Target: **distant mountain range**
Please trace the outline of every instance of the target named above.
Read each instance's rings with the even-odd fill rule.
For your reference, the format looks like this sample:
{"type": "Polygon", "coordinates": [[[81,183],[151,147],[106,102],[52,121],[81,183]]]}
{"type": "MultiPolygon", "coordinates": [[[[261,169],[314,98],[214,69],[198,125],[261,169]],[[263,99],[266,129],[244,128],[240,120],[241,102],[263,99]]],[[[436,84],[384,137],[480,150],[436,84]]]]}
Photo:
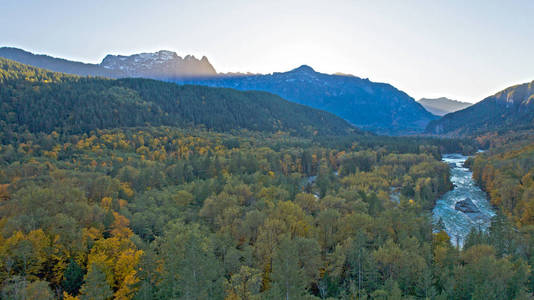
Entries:
{"type": "Polygon", "coordinates": [[[199,86],[183,86],[172,83],[142,78],[109,79],[101,78],[81,77],[53,72],[0,58],[0,142],[4,139],[10,139],[14,133],[29,132],[46,132],[87,133],[93,130],[125,127],[170,126],[185,128],[201,128],[224,132],[242,129],[272,133],[285,132],[298,136],[353,135],[361,132],[342,119],[330,113],[287,101],[275,95],[259,91],[250,91],[246,92],[230,89],[199,86]]]}
{"type": "Polygon", "coordinates": [[[439,116],[443,116],[449,113],[464,109],[472,105],[472,103],[463,102],[443,97],[439,98],[423,98],[418,101],[425,109],[435,115],[439,116]]]}
{"type": "Polygon", "coordinates": [[[476,135],[494,131],[505,131],[534,128],[534,81],[510,87],[491,96],[465,109],[452,113],[446,115],[440,119],[429,123],[426,130],[427,133],[454,136],[476,135]]]}
{"type": "Polygon", "coordinates": [[[412,98],[405,93],[386,83],[377,83],[351,75],[332,75],[316,72],[311,67],[304,65],[288,72],[263,75],[237,76],[222,76],[214,78],[180,80],[176,82],[182,83],[232,88],[240,90],[259,90],[271,92],[291,101],[328,111],[341,117],[360,128],[378,133],[395,135],[420,133],[430,121],[437,118],[427,111],[412,98]]]}
{"type": "Polygon", "coordinates": [[[0,50],[0,56],[9,59],[25,64],[47,69],[55,72],[59,72],[84,76],[99,76],[113,78],[139,77],[166,80],[180,78],[211,76],[217,75],[217,73],[206,57],[198,59],[191,55],[188,55],[183,58],[179,56],[174,52],[163,50],[153,53],[144,53],[127,56],[117,55],[107,55],[100,64],[89,64],[57,58],[46,55],[38,55],[17,48],[3,47],[0,50]]]}
{"type": "Polygon", "coordinates": [[[405,93],[386,83],[377,83],[351,75],[340,74],[332,75],[315,72],[310,66],[302,66],[288,72],[263,75],[239,74],[218,74],[205,56],[200,59],[188,55],[184,58],[179,57],[175,52],[161,51],[154,53],[142,53],[129,56],[107,55],[100,64],[86,64],[43,55],[38,55],[16,48],[0,48],[0,56],[26,64],[54,71],[85,76],[100,76],[113,78],[140,77],[171,81],[182,84],[192,84],[232,88],[240,90],[258,90],[270,92],[291,101],[327,111],[335,114],[363,129],[378,133],[396,135],[421,133],[429,122],[437,117],[428,112],[412,98],[405,93]]]}

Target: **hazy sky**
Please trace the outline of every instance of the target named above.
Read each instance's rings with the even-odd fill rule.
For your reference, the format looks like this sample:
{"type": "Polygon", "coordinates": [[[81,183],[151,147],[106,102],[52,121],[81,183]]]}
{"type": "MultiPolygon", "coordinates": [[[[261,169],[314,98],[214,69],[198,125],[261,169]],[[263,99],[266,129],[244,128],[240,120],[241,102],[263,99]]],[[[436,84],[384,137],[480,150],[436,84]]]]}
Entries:
{"type": "Polygon", "coordinates": [[[282,1],[224,0],[164,1],[109,0],[103,1],[58,1],[0,0],[0,46],[15,46],[34,52],[88,62],[98,63],[107,54],[130,54],[165,49],[175,51],[180,55],[193,54],[198,57],[205,54],[219,72],[238,71],[267,73],[290,70],[302,64],[308,64],[318,71],[327,73],[342,72],[392,84],[415,98],[445,96],[465,101],[475,102],[510,85],[534,80],[534,1],[527,0],[441,1],[436,0],[342,1],[282,1]]]}

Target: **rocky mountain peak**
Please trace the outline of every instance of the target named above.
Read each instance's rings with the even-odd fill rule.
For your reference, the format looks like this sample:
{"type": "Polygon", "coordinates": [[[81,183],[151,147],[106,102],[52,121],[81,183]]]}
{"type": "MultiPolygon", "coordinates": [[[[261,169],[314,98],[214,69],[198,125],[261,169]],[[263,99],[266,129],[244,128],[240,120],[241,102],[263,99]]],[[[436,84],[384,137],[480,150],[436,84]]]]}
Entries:
{"type": "Polygon", "coordinates": [[[215,70],[206,57],[204,57],[200,60],[192,55],[187,55],[183,58],[179,56],[174,52],[166,50],[161,50],[153,53],[140,53],[127,56],[119,55],[107,55],[103,60],[100,65],[104,68],[121,72],[125,74],[125,76],[136,77],[161,78],[193,77],[198,76],[212,76],[217,74],[215,70]]]}
{"type": "Polygon", "coordinates": [[[295,73],[315,73],[315,70],[311,67],[307,65],[301,65],[301,66],[290,71],[290,72],[295,73]]]}

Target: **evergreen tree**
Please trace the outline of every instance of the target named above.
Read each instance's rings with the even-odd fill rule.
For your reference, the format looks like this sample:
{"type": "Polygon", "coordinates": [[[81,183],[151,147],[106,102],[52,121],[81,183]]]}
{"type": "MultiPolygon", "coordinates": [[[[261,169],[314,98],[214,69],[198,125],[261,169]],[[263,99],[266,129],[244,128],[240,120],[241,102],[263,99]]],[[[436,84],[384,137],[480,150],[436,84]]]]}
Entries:
{"type": "Polygon", "coordinates": [[[64,278],[62,284],[63,289],[71,295],[77,295],[81,286],[83,282],[84,273],[82,268],[72,259],[71,259],[68,266],[64,273],[63,278],[64,278]]]}
{"type": "Polygon", "coordinates": [[[81,293],[80,300],[104,300],[109,299],[113,296],[113,292],[109,284],[106,279],[106,275],[100,265],[95,263],[90,266],[88,272],[85,277],[85,282],[82,286],[80,291],[81,293]]]}
{"type": "Polygon", "coordinates": [[[297,299],[301,299],[306,292],[307,284],[305,271],[299,264],[299,258],[298,247],[295,241],[285,238],[287,239],[282,240],[275,254],[273,261],[273,267],[272,276],[274,292],[278,294],[279,298],[288,300],[297,299]]]}

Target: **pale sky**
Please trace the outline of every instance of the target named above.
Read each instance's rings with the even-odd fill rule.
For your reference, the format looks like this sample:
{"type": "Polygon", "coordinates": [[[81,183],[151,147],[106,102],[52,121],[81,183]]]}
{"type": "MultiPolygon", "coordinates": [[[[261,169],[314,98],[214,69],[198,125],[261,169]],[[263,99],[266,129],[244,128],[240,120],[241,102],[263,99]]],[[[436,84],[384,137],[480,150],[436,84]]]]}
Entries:
{"type": "Polygon", "coordinates": [[[196,0],[192,1],[124,0],[60,1],[0,0],[0,46],[19,47],[33,52],[98,64],[106,54],[130,54],[164,49],[174,51],[181,55],[207,56],[218,72],[243,72],[266,73],[286,71],[305,64],[323,73],[344,72],[375,81],[390,83],[415,98],[443,96],[463,101],[476,102],[508,86],[534,80],[534,0],[490,0],[448,1],[434,0],[312,1],[196,0]]]}

